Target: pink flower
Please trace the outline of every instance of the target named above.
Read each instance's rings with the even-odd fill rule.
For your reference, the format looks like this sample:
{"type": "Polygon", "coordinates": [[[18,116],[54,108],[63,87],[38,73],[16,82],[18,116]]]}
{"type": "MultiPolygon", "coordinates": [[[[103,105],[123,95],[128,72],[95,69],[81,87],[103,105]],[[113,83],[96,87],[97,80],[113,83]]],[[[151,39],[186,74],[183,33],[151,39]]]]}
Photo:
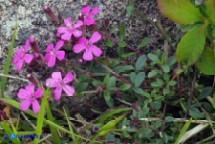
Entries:
{"type": "Polygon", "coordinates": [[[100,57],[102,53],[102,50],[96,46],[92,44],[94,44],[94,43],[99,41],[101,39],[101,35],[97,32],[94,32],[92,36],[91,36],[89,40],[88,40],[85,38],[81,38],[78,43],[79,44],[74,45],[73,49],[74,53],[79,53],[84,50],[85,50],[84,52],[83,59],[87,61],[92,61],[93,59],[93,55],[97,57],[100,57]]]}
{"type": "Polygon", "coordinates": [[[16,64],[16,70],[19,71],[22,69],[23,65],[24,62],[28,64],[31,63],[32,59],[33,61],[33,55],[27,53],[28,49],[29,49],[30,45],[29,39],[27,39],[25,45],[20,47],[16,52],[13,58],[13,63],[16,64]]]}
{"type": "Polygon", "coordinates": [[[24,111],[28,110],[30,106],[31,105],[32,105],[33,111],[36,115],[39,112],[40,108],[40,107],[39,103],[37,99],[42,97],[43,95],[43,93],[42,88],[39,87],[35,92],[35,86],[32,84],[30,84],[26,86],[25,89],[20,89],[18,93],[18,98],[22,99],[22,102],[20,104],[21,109],[24,111]]]}
{"type": "Polygon", "coordinates": [[[62,77],[61,72],[53,72],[52,75],[52,77],[46,80],[46,86],[48,87],[55,88],[53,92],[55,96],[55,99],[58,100],[60,99],[62,94],[62,89],[66,94],[68,96],[73,96],[75,92],[75,91],[74,87],[69,86],[68,83],[72,82],[74,78],[74,76],[71,72],[67,73],[67,74],[64,78],[63,80],[62,77]]]}
{"type": "Polygon", "coordinates": [[[83,24],[84,23],[80,20],[79,20],[73,25],[72,26],[71,18],[67,18],[63,20],[65,21],[64,22],[66,26],[67,27],[61,27],[63,26],[58,27],[57,32],[58,34],[62,34],[61,37],[62,40],[68,40],[66,41],[70,40],[72,35],[75,37],[80,37],[82,35],[82,31],[77,28],[80,28],[83,24]]]}
{"type": "Polygon", "coordinates": [[[92,17],[94,16],[92,15],[95,15],[99,13],[99,7],[96,7],[90,11],[90,6],[85,6],[87,7],[83,7],[81,10],[84,20],[84,23],[88,26],[89,26],[95,23],[95,21],[92,17]]]}
{"type": "Polygon", "coordinates": [[[64,43],[61,39],[61,41],[58,41],[55,47],[54,46],[53,44],[49,44],[47,48],[46,47],[46,52],[47,52],[45,56],[45,60],[47,63],[48,67],[52,67],[54,66],[56,62],[56,58],[61,61],[62,60],[64,59],[65,53],[64,51],[60,51],[59,49],[64,45],[64,43]]]}

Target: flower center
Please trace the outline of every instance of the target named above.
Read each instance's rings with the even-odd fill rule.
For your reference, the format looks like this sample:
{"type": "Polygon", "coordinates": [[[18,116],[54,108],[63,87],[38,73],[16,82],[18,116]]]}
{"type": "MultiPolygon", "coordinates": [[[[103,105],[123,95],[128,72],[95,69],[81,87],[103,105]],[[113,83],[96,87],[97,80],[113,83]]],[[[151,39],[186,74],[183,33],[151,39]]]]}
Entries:
{"type": "Polygon", "coordinates": [[[55,51],[51,51],[50,53],[51,55],[55,55],[55,51]]]}

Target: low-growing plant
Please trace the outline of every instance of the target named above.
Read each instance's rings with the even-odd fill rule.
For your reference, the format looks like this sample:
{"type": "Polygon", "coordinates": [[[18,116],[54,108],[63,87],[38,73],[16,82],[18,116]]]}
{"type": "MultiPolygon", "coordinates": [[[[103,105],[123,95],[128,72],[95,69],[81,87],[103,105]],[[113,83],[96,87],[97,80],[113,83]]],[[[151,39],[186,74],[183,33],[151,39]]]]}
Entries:
{"type": "Polygon", "coordinates": [[[215,60],[214,39],[215,39],[214,35],[214,31],[215,17],[214,18],[215,10],[215,6],[214,8],[215,0],[210,0],[204,1],[196,6],[195,5],[196,1],[184,0],[157,0],[160,9],[163,15],[174,21],[175,23],[184,25],[188,25],[190,26],[185,35],[183,36],[178,44],[176,52],[176,59],[181,63],[188,66],[195,64],[198,69],[204,74],[209,75],[215,75],[215,60]]]}

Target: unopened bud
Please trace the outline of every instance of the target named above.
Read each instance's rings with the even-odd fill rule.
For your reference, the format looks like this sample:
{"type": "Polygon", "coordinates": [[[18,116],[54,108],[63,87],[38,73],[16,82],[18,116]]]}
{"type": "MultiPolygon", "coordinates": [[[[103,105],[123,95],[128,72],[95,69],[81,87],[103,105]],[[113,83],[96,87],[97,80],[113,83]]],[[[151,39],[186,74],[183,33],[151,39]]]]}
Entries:
{"type": "Polygon", "coordinates": [[[37,79],[31,74],[27,74],[27,79],[32,83],[37,86],[39,85],[37,84],[39,84],[37,79]]]}
{"type": "Polygon", "coordinates": [[[29,38],[30,44],[34,52],[39,53],[39,49],[35,39],[33,36],[29,36],[31,37],[29,38]]]}
{"type": "Polygon", "coordinates": [[[49,17],[52,21],[59,21],[59,19],[54,13],[51,8],[47,5],[44,5],[43,9],[44,11],[49,17]]]}

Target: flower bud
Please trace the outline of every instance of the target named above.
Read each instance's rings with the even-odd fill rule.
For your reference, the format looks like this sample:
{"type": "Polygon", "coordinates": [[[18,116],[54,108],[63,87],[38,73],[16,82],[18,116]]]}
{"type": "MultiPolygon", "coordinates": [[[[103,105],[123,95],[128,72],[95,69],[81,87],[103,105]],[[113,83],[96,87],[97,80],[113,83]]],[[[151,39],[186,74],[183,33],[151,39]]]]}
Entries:
{"type": "Polygon", "coordinates": [[[51,8],[47,5],[44,5],[43,9],[44,11],[49,17],[52,21],[59,21],[59,19],[54,13],[51,8]]]}

